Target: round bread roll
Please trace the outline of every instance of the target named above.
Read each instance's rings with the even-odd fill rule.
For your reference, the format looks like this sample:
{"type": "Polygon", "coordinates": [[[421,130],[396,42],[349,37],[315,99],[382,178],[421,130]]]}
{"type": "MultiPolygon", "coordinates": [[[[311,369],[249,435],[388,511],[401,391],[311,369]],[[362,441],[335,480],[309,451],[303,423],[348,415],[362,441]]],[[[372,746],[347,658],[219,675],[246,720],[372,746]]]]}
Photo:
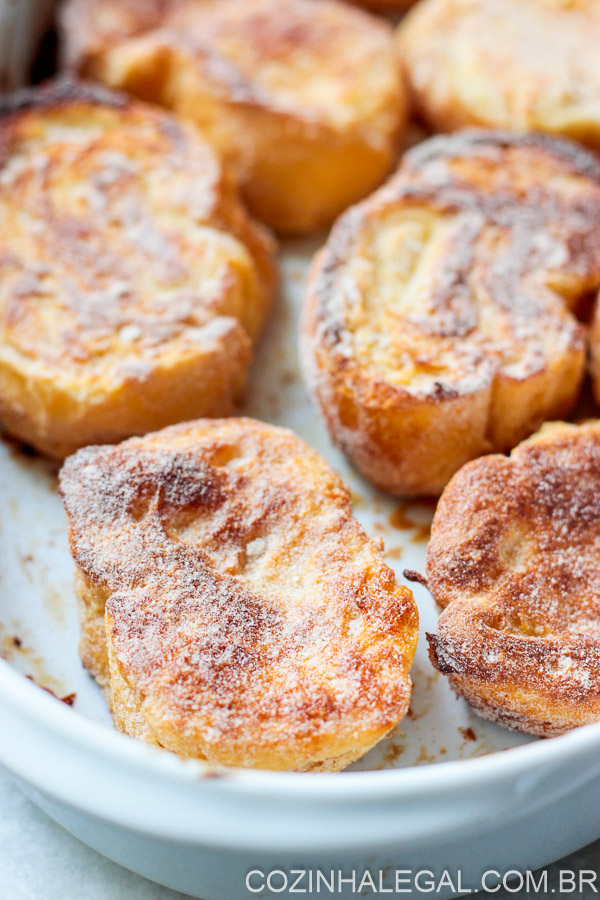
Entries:
{"type": "Polygon", "coordinates": [[[600,31],[600,4],[595,0],[422,0],[400,26],[399,37],[402,58],[417,111],[434,129],[448,131],[471,125],[522,130],[536,130],[569,137],[600,149],[600,55],[597,50],[600,31]]]}
{"type": "Polygon", "coordinates": [[[428,635],[432,662],[449,680],[456,693],[466,698],[479,714],[504,726],[542,736],[551,736],[600,719],[600,422],[578,426],[550,423],[506,457],[493,455],[469,463],[454,477],[442,495],[435,514],[427,558],[427,581],[434,598],[443,609],[435,634],[428,635]]]}
{"type": "Polygon", "coordinates": [[[304,310],[301,357],[308,385],[335,441],[364,475],[383,490],[400,495],[437,495],[465,461],[492,450],[507,451],[548,419],[567,415],[577,400],[585,365],[585,335],[573,314],[600,282],[600,163],[594,155],[569,142],[538,135],[476,131],[428,140],[408,153],[396,175],[382,189],[340,218],[313,267],[304,310]]]}
{"type": "Polygon", "coordinates": [[[67,0],[62,17],[65,63],[83,74],[169,108],[195,121],[237,175],[247,204],[256,215],[278,231],[299,234],[327,226],[343,209],[375,188],[392,167],[406,116],[405,90],[391,25],[337,0],[130,0],[124,4],[119,0],[67,0]]]}
{"type": "Polygon", "coordinates": [[[177,753],[225,765],[272,769],[336,771],[362,755],[400,721],[408,709],[411,687],[409,673],[417,641],[417,612],[410,590],[396,584],[392,570],[384,563],[380,541],[370,541],[351,514],[350,495],[336,474],[314,451],[289,431],[247,418],[190,422],[112,447],[87,447],[71,457],[61,471],[60,484],[69,520],[71,550],[77,564],[83,628],[82,659],[108,689],[115,723],[124,732],[177,753]]]}
{"type": "Polygon", "coordinates": [[[66,81],[5,99],[0,107],[0,421],[10,433],[47,455],[62,458],[85,444],[115,441],[198,415],[227,415],[242,391],[252,348],[270,304],[275,281],[271,239],[246,215],[213,153],[192,126],[179,123],[167,113],[96,88],[66,81]]]}

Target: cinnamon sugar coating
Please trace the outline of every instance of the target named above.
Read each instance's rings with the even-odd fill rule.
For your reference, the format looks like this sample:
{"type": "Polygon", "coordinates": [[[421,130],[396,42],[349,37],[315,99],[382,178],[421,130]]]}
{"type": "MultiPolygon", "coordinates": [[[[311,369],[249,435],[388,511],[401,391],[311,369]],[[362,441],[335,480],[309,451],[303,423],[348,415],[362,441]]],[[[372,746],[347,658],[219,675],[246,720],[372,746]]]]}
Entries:
{"type": "Polygon", "coordinates": [[[600,425],[596,421],[578,426],[551,422],[505,457],[493,455],[469,463],[454,477],[442,495],[433,522],[427,561],[427,584],[442,610],[435,634],[428,635],[432,662],[448,677],[453,688],[483,716],[512,728],[546,737],[600,719],[600,425]]]}
{"type": "Polygon", "coordinates": [[[7,429],[49,456],[63,457],[84,444],[114,441],[198,415],[227,414],[242,390],[253,344],[269,307],[275,281],[271,239],[245,213],[209,146],[188,125],[163,112],[90,85],[61,81],[9,97],[0,103],[0,418],[7,429]]]}
{"type": "Polygon", "coordinates": [[[407,117],[406,91],[391,24],[336,0],[108,0],[69,0],[61,10],[64,63],[83,75],[164,106],[195,122],[239,179],[245,201],[255,216],[280,232],[300,234],[324,228],[351,203],[363,197],[380,184],[393,165],[407,117]]]}
{"type": "Polygon", "coordinates": [[[412,100],[419,115],[437,131],[448,131],[471,126],[538,131],[568,137],[600,150],[600,59],[597,48],[600,25],[600,6],[596,0],[422,0],[399,26],[399,47],[412,100]]]}
{"type": "Polygon", "coordinates": [[[567,141],[531,134],[470,131],[428,140],[407,153],[399,169],[384,187],[340,218],[313,267],[303,316],[302,360],[307,381],[334,440],[369,479],[384,490],[400,495],[439,494],[454,472],[469,459],[492,450],[509,450],[547,419],[568,415],[577,398],[585,366],[584,330],[573,315],[600,283],[600,161],[592,154],[567,141]]]}
{"type": "Polygon", "coordinates": [[[397,586],[376,542],[369,541],[351,514],[349,494],[337,476],[316,453],[289,431],[243,418],[186,423],[116,446],[86,448],[67,460],[59,478],[69,520],[71,548],[79,571],[79,592],[83,608],[83,660],[110,690],[114,719],[120,730],[183,755],[230,765],[277,769],[339,769],[364,753],[394,727],[407,711],[410,695],[409,671],[417,640],[417,614],[410,590],[397,586]]]}

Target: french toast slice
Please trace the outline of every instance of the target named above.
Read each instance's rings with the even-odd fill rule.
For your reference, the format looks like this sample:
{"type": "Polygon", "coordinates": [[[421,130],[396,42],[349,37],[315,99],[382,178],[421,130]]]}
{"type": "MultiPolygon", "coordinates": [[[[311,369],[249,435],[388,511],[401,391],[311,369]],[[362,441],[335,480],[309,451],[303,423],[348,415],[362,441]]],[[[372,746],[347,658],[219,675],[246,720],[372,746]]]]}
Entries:
{"type": "Polygon", "coordinates": [[[303,315],[301,355],[306,381],[334,440],[366,477],[383,490],[400,495],[438,495],[452,475],[468,460],[489,451],[508,451],[547,419],[566,416],[576,403],[585,365],[585,334],[574,314],[600,282],[600,163],[594,155],[569,142],[540,135],[470,131],[428,140],[407,153],[399,169],[384,187],[340,218],[312,268],[303,315]]]}
{"type": "Polygon", "coordinates": [[[476,126],[481,127],[539,131],[574,139],[600,150],[600,60],[597,49],[600,26],[600,4],[593,0],[422,0],[400,24],[398,35],[400,53],[412,102],[418,115],[435,130],[447,131],[476,126]]]}
{"type": "Polygon", "coordinates": [[[387,734],[407,712],[411,687],[409,672],[417,640],[417,611],[410,591],[396,584],[392,570],[384,563],[379,542],[370,541],[351,514],[349,494],[338,477],[312,449],[287,430],[246,418],[189,422],[114,446],[84,448],[65,462],[60,474],[60,487],[68,516],[71,548],[77,566],[83,630],[82,659],[108,689],[115,723],[122,731],[185,756],[233,766],[279,769],[336,771],[350,763],[387,734]]]}
{"type": "Polygon", "coordinates": [[[8,431],[46,455],[62,458],[85,444],[115,441],[198,415],[227,415],[242,391],[251,350],[271,302],[275,279],[271,238],[247,216],[208,144],[193,129],[165,112],[96,87],[61,80],[0,101],[0,420],[8,431]]]}
{"type": "Polygon", "coordinates": [[[406,93],[392,27],[386,22],[338,0],[171,0],[159,3],[143,0],[124,3],[119,0],[70,0],[63,6],[62,25],[65,65],[86,76],[167,107],[195,121],[239,179],[244,198],[255,215],[280,232],[299,234],[327,227],[342,210],[374,189],[392,168],[407,115],[406,93]]]}
{"type": "Polygon", "coordinates": [[[432,594],[442,609],[435,634],[428,635],[432,663],[448,677],[454,691],[465,698],[481,716],[511,728],[542,736],[552,736],[600,719],[600,421],[577,425],[550,423],[513,450],[509,458],[495,454],[469,463],[456,474],[443,493],[435,513],[427,557],[427,583],[432,594]]]}

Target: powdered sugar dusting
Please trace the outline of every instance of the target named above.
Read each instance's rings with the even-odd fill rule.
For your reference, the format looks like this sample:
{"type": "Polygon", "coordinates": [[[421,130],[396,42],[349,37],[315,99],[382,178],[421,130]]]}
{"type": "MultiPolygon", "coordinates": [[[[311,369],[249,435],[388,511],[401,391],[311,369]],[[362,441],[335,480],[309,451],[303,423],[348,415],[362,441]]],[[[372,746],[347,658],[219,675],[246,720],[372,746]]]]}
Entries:
{"type": "Polygon", "coordinates": [[[441,671],[456,677],[459,690],[465,685],[469,696],[496,697],[496,707],[501,711],[500,693],[510,714],[520,711],[519,727],[539,733],[553,733],[600,718],[600,508],[600,426],[594,423],[582,426],[552,425],[516,449],[509,460],[490,456],[469,465],[452,481],[436,513],[428,555],[428,582],[435,598],[445,607],[435,636],[430,636],[434,661],[441,671]],[[519,698],[519,692],[526,692],[528,699],[519,698]]]}
{"type": "Polygon", "coordinates": [[[324,749],[359,747],[363,735],[390,727],[405,713],[409,695],[408,669],[416,638],[415,612],[409,591],[396,587],[391,570],[351,516],[348,495],[333,472],[292,433],[250,421],[230,419],[179,426],[111,448],[87,448],[69,459],[61,472],[61,486],[70,520],[72,553],[87,578],[108,588],[109,641],[130,684],[179,730],[188,755],[205,755],[225,761],[235,755],[247,765],[257,764],[269,753],[298,752],[298,764],[324,749]]]}
{"type": "Polygon", "coordinates": [[[470,132],[431,140],[408,153],[399,171],[380,192],[344,216],[332,234],[313,287],[318,299],[318,341],[339,357],[351,359],[401,390],[418,395],[430,394],[436,382],[463,393],[480,390],[501,374],[521,380],[549,366],[556,353],[567,353],[582,345],[582,331],[564,306],[575,306],[577,298],[600,284],[600,167],[594,157],[559,140],[470,132]]]}
{"type": "Polygon", "coordinates": [[[209,353],[219,328],[233,320],[253,339],[271,288],[270,240],[246,216],[231,191],[210,148],[189,129],[159,111],[133,103],[108,105],[80,98],[72,106],[58,102],[46,110],[43,91],[31,91],[31,105],[36,109],[1,121],[6,148],[0,168],[0,323],[3,344],[26,360],[64,374],[120,380],[136,365],[157,366],[174,355],[197,354],[203,341],[209,353]],[[222,323],[213,330],[209,327],[216,319],[222,323]]]}

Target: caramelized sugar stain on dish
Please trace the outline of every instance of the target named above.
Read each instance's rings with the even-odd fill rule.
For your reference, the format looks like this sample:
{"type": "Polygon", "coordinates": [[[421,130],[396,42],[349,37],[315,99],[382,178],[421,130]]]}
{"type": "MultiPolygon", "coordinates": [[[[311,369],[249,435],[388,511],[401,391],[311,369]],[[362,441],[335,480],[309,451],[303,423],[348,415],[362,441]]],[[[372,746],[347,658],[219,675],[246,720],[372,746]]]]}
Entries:
{"type": "Polygon", "coordinates": [[[551,423],[515,449],[509,457],[493,455],[469,463],[453,478],[443,494],[435,516],[427,561],[427,577],[431,593],[443,609],[435,634],[429,635],[431,661],[447,676],[455,692],[464,697],[480,715],[509,727],[542,736],[551,736],[600,719],[600,489],[600,422],[577,425],[551,423]]]}
{"type": "Polygon", "coordinates": [[[12,628],[0,623],[0,658],[10,662],[30,680],[40,687],[68,705],[73,706],[77,695],[68,689],[52,675],[46,661],[29,642],[12,628]]]}
{"type": "Polygon", "coordinates": [[[239,177],[245,199],[253,213],[280,232],[299,234],[322,229],[350,204],[376,188],[393,165],[407,117],[405,89],[391,24],[337,0],[167,0],[162,3],[137,0],[124,6],[121,0],[68,0],[61,13],[65,63],[82,74],[171,109],[196,122],[239,177]]]}
{"type": "Polygon", "coordinates": [[[547,419],[568,414],[575,405],[585,369],[585,333],[574,314],[600,282],[600,163],[596,156],[571,143],[541,135],[472,131],[427,141],[407,153],[399,169],[385,186],[339,219],[313,265],[303,313],[301,357],[307,383],[333,439],[367,478],[384,491],[405,496],[438,495],[451,477],[467,460],[492,450],[507,451],[547,419]]]}
{"type": "Polygon", "coordinates": [[[86,448],[67,460],[59,476],[68,517],[82,611],[82,660],[109,690],[115,724],[123,731],[186,756],[229,765],[276,769],[336,771],[362,755],[396,726],[408,708],[411,690],[409,671],[417,642],[417,614],[410,590],[396,584],[392,570],[384,563],[379,543],[369,541],[351,514],[349,494],[338,477],[315,452],[289,431],[245,418],[186,423],[116,446],[86,448]]]}
{"type": "Polygon", "coordinates": [[[600,150],[600,57],[598,53],[598,35],[600,31],[600,4],[595,0],[436,0],[422,0],[405,19],[398,32],[401,54],[413,100],[420,115],[436,129],[446,131],[473,125],[486,127],[541,131],[567,136],[600,150]]]}
{"type": "Polygon", "coordinates": [[[191,126],[178,122],[166,113],[101,89],[67,81],[4,98],[0,106],[0,418],[9,432],[42,452],[59,458],[86,444],[117,440],[193,416],[228,414],[242,391],[251,350],[271,302],[275,278],[270,237],[245,214],[211,150],[191,126]]]}
{"type": "Polygon", "coordinates": [[[406,532],[411,532],[409,539],[411,543],[425,543],[429,540],[431,525],[435,508],[435,502],[424,500],[418,503],[412,502],[401,502],[389,516],[388,520],[390,527],[406,532]]]}

